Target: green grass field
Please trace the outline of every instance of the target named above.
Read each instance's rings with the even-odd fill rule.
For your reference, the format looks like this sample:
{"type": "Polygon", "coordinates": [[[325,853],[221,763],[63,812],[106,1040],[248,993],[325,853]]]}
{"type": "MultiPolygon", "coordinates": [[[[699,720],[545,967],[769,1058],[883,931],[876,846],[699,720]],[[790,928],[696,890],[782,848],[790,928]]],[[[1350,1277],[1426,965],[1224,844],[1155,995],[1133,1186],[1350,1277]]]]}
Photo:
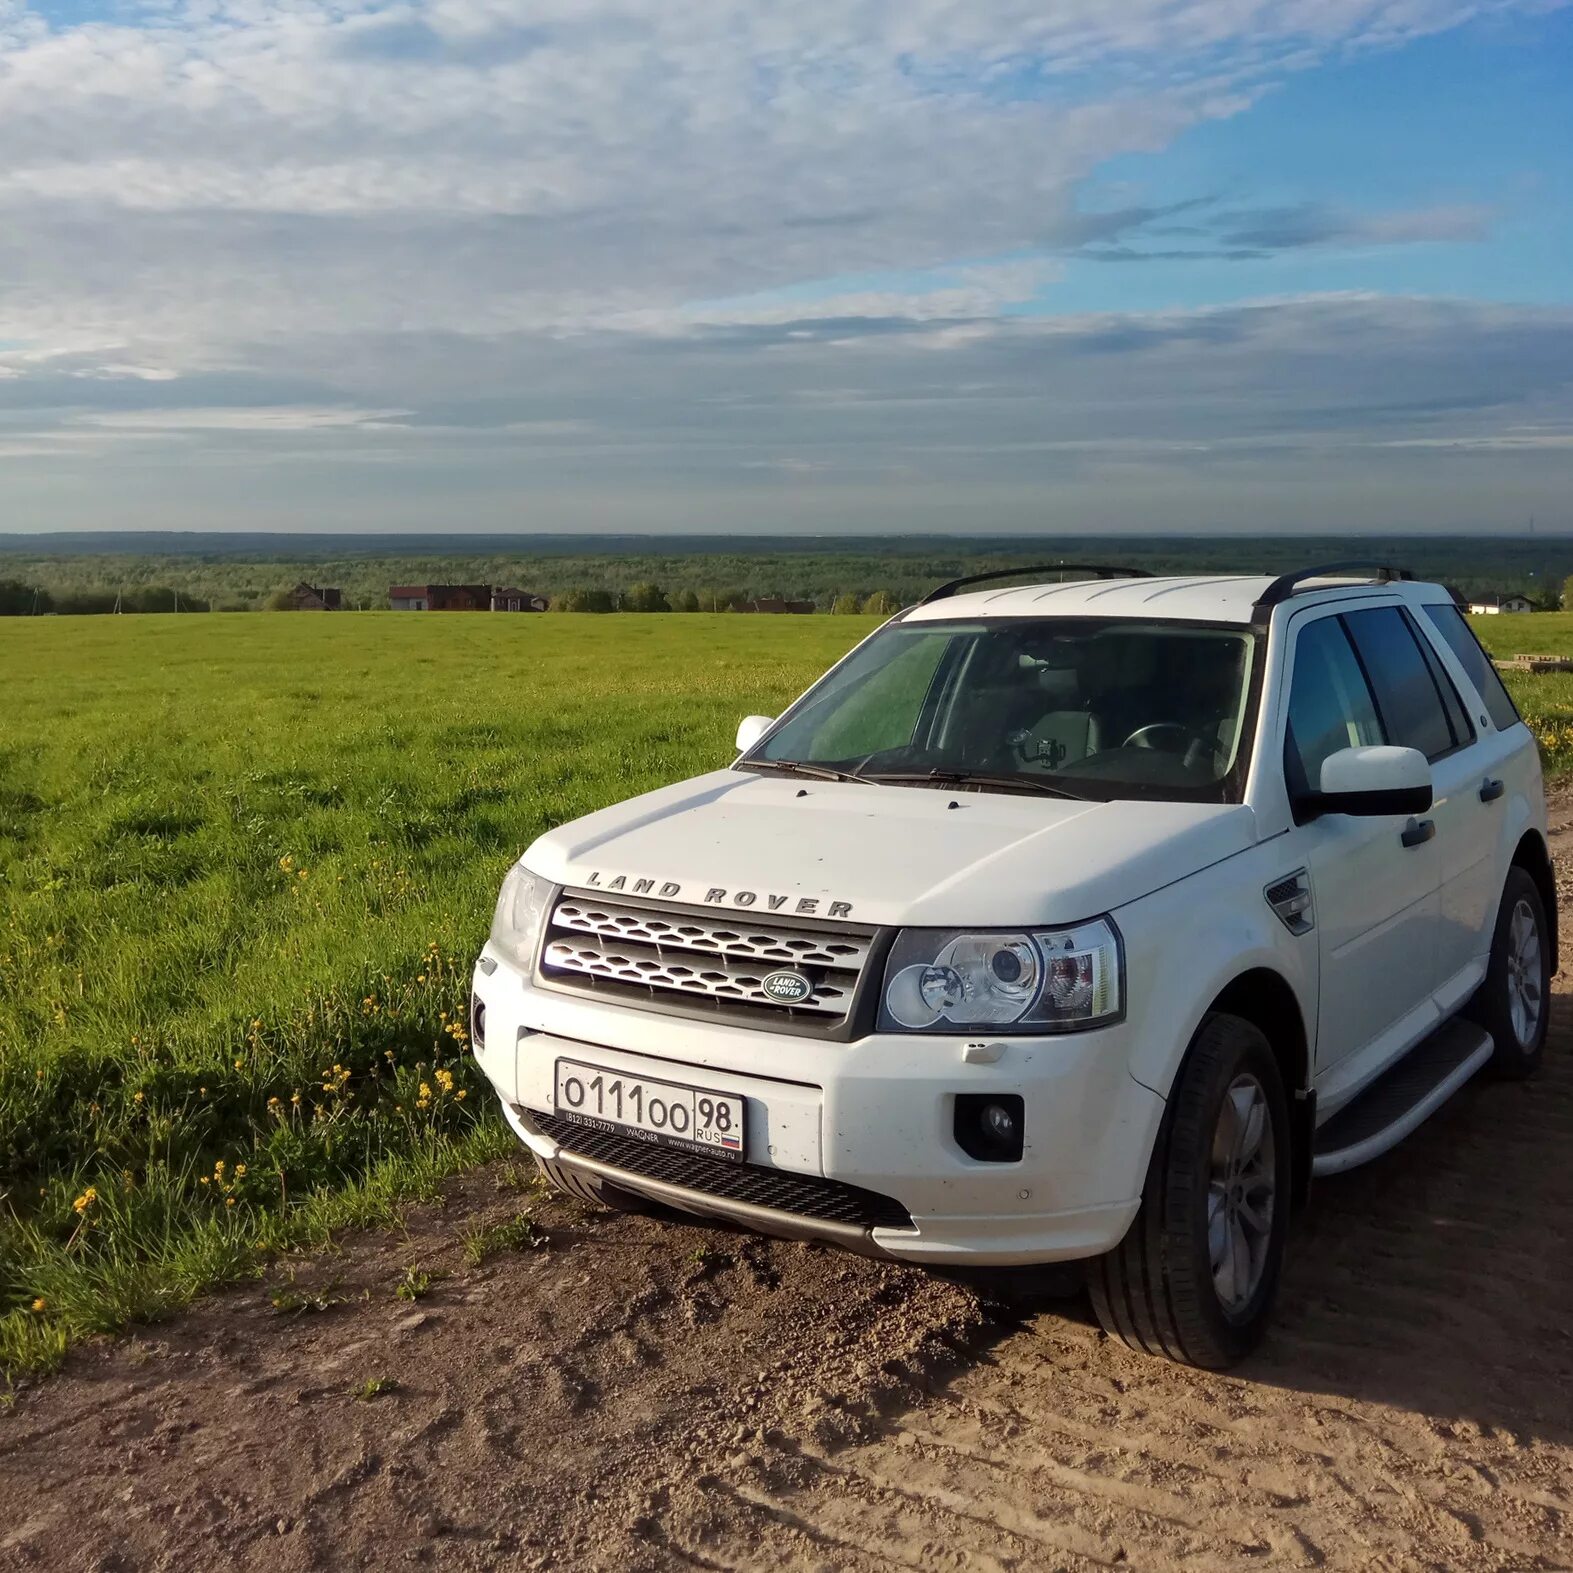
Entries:
{"type": "Polygon", "coordinates": [[[0,1347],[0,1363],[12,1370],[51,1365],[71,1337],[162,1314],[204,1287],[252,1270],[262,1252],[386,1215],[399,1196],[428,1191],[439,1175],[510,1145],[465,1054],[467,978],[505,868],[540,830],[601,805],[725,761],[741,715],[776,710],[872,625],[861,619],[450,617],[239,617],[0,620],[0,1347]]]}
{"type": "MultiPolygon", "coordinates": [[[[511,1147],[465,1052],[467,977],[505,867],[540,830],[604,804],[725,761],[741,714],[776,711],[871,625],[853,618],[628,617],[232,617],[0,620],[0,1368],[47,1369],[73,1337],[163,1315],[203,1288],[252,1271],[266,1252],[388,1217],[402,1196],[428,1194],[443,1173],[511,1147]]],[[[1573,680],[1548,677],[1511,680],[1558,769],[1573,769],[1573,680]]],[[[1499,651],[1573,649],[1573,615],[1482,620],[1482,633],[1499,651]]]]}
{"type": "MultiPolygon", "coordinates": [[[[1519,710],[1539,738],[1548,774],[1561,777],[1573,775],[1573,673],[1502,674],[1519,710]]],[[[1472,625],[1491,656],[1501,660],[1519,653],[1573,655],[1573,612],[1488,616],[1471,619],[1472,625]]]]}

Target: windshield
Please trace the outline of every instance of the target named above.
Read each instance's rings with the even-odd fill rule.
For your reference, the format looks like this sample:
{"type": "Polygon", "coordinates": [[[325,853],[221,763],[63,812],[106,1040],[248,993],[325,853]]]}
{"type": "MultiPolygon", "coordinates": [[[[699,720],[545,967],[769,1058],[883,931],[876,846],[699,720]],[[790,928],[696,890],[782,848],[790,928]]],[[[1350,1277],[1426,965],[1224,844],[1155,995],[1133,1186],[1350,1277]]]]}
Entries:
{"type": "Polygon", "coordinates": [[[743,768],[837,774],[916,785],[1050,792],[1099,799],[1126,797],[1208,801],[1237,800],[1248,752],[1255,636],[1245,628],[1098,618],[892,623],[809,691],[778,728],[740,762],[743,768]]]}

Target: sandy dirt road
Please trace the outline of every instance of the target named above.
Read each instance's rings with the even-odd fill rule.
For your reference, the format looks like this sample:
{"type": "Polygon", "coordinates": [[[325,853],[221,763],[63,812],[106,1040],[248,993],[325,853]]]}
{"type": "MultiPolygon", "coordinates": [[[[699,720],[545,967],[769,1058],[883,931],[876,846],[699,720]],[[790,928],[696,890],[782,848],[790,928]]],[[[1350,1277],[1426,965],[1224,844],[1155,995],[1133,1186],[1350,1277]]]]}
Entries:
{"type": "MultiPolygon", "coordinates": [[[[524,1164],[468,1175],[441,1206],[414,1210],[403,1233],[364,1236],[207,1302],[179,1320],[73,1355],[63,1376],[23,1391],[0,1419],[0,1568],[89,1570],[482,1568],[835,1570],[1172,1568],[1573,1569],[1573,976],[1563,971],[1545,1073],[1527,1086],[1479,1080],[1384,1161],[1320,1185],[1294,1243],[1276,1327],[1261,1353],[1232,1374],[1205,1375],[1138,1358],[1101,1336],[1083,1302],[1005,1303],[923,1273],[704,1227],[597,1213],[522,1190],[524,1164]],[[547,1243],[466,1266],[461,1232],[530,1209],[547,1243]],[[269,1293],[289,1278],[334,1303],[323,1311],[278,1312],[269,1293]],[[409,1265],[446,1274],[415,1304],[392,1293],[409,1265]],[[352,1391],[376,1379],[391,1385],[373,1398],[352,1391]]],[[[1573,800],[1554,811],[1561,862],[1573,873],[1573,800]]],[[[1564,934],[1573,926],[1573,889],[1563,888],[1564,934]]]]}

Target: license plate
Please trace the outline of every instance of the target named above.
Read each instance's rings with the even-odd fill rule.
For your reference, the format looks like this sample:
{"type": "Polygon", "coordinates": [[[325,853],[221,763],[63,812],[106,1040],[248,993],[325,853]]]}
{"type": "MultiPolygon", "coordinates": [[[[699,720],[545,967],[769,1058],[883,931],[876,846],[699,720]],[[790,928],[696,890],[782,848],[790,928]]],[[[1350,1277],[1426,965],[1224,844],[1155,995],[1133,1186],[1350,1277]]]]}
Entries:
{"type": "Polygon", "coordinates": [[[744,1097],[636,1075],[560,1058],[555,1063],[554,1110],[559,1115],[591,1128],[634,1136],[654,1144],[688,1150],[739,1162],[744,1158],[744,1097]]]}

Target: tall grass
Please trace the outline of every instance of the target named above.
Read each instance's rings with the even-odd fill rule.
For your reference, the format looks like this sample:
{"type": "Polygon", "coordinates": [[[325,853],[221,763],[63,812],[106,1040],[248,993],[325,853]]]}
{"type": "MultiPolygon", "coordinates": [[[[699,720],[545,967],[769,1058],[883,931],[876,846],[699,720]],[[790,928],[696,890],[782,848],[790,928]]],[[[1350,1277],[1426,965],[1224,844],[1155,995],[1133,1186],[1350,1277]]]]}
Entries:
{"type": "Polygon", "coordinates": [[[49,1366],[72,1338],[165,1313],[205,1287],[252,1270],[263,1252],[381,1216],[449,1171],[509,1145],[466,1051],[467,977],[505,867],[545,827],[726,759],[741,714],[776,710],[870,626],[860,619],[631,618],[426,616],[8,620],[0,625],[0,1366],[13,1370],[49,1366]]]}

